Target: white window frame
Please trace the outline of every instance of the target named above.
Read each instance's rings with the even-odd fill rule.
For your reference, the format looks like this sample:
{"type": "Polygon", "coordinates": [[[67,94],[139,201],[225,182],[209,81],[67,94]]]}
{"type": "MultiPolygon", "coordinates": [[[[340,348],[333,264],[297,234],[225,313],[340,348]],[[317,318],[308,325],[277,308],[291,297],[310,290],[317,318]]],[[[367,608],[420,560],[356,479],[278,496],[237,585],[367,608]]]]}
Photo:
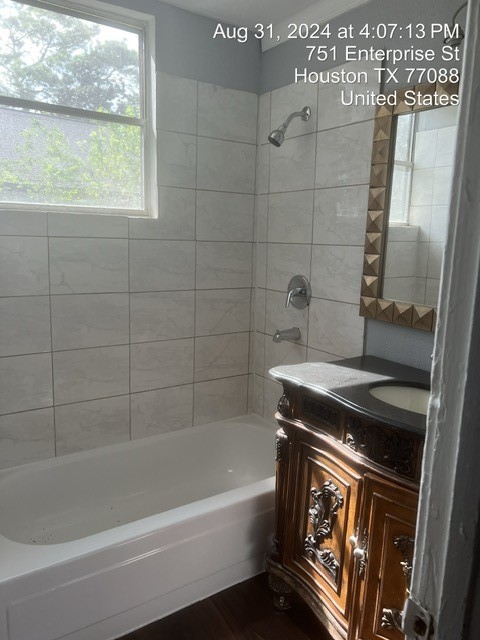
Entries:
{"type": "Polygon", "coordinates": [[[0,202],[0,211],[43,211],[98,214],[103,215],[123,215],[133,217],[158,217],[157,150],[155,95],[155,18],[151,15],[95,0],[82,0],[78,2],[69,2],[37,0],[17,0],[21,4],[25,4],[85,19],[109,26],[126,29],[138,33],[140,38],[140,85],[144,92],[140,96],[141,112],[138,118],[100,112],[42,102],[4,96],[0,96],[0,105],[40,110],[49,113],[87,118],[100,122],[105,121],[139,126],[143,129],[144,135],[143,159],[144,209],[128,209],[108,207],[92,207],[81,205],[12,203],[0,202]]]}

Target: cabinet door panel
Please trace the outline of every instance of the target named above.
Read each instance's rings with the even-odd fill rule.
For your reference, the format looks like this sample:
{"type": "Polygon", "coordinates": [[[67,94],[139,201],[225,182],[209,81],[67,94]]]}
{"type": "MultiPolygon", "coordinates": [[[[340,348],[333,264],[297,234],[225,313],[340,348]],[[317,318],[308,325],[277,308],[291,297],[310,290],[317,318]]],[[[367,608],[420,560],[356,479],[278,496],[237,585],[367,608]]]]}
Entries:
{"type": "Polygon", "coordinates": [[[338,451],[332,451],[327,443],[301,438],[296,444],[296,466],[298,470],[294,504],[285,551],[285,564],[315,590],[322,602],[332,610],[335,615],[347,620],[349,607],[348,587],[353,567],[352,554],[348,539],[354,533],[357,520],[360,474],[338,455],[338,451]]]}
{"type": "Polygon", "coordinates": [[[409,587],[413,555],[417,506],[417,494],[409,489],[397,486],[386,480],[367,475],[365,479],[365,504],[367,508],[364,521],[368,532],[368,550],[364,585],[359,584],[358,597],[361,604],[358,612],[359,630],[355,637],[359,640],[403,640],[404,636],[400,629],[400,618],[409,587]]]}

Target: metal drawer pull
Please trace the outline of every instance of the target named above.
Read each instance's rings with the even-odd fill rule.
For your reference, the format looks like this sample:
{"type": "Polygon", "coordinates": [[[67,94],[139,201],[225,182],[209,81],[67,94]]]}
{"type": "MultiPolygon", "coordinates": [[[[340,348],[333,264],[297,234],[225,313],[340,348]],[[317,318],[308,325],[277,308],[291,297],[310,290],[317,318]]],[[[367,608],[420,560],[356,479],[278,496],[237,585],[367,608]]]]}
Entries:
{"type": "Polygon", "coordinates": [[[368,533],[366,528],[363,533],[362,541],[361,542],[362,546],[357,546],[359,543],[358,534],[350,536],[349,541],[350,544],[353,548],[353,555],[356,560],[358,560],[358,567],[357,572],[359,577],[362,578],[364,577],[365,569],[368,557],[367,550],[368,537],[368,533]]]}

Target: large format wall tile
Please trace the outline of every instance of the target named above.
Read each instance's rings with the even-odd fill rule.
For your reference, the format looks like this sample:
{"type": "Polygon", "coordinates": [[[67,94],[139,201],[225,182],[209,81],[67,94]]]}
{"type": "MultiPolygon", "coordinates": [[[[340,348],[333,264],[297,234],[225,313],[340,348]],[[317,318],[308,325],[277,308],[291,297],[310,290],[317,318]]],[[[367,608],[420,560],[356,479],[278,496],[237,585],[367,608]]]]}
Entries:
{"type": "Polygon", "coordinates": [[[237,90],[225,88],[211,84],[199,83],[198,88],[198,135],[256,144],[257,112],[258,95],[237,90]]]}
{"type": "Polygon", "coordinates": [[[128,241],[120,239],[49,238],[51,293],[56,294],[115,292],[128,292],[128,241]]]}
{"type": "Polygon", "coordinates": [[[150,390],[181,385],[191,383],[193,379],[194,339],[181,339],[179,340],[133,344],[131,346],[131,392],[150,390]]]}
{"type": "Polygon", "coordinates": [[[48,247],[46,238],[34,237],[6,236],[0,238],[0,296],[44,295],[49,293],[48,268],[48,247]]]}
{"type": "Polygon", "coordinates": [[[314,201],[314,217],[313,244],[354,245],[363,246],[365,239],[366,214],[368,207],[368,197],[369,189],[368,185],[360,185],[316,190],[314,201]]]}
{"type": "Polygon", "coordinates": [[[159,187],[158,206],[158,218],[129,218],[129,230],[130,238],[143,239],[195,240],[195,190],[172,187],[159,187]]]}
{"type": "Polygon", "coordinates": [[[167,291],[165,292],[132,293],[130,297],[130,338],[132,343],[164,340],[190,337],[194,337],[195,303],[195,295],[193,291],[167,291]]]}
{"type": "Polygon", "coordinates": [[[0,358],[0,414],[5,414],[47,407],[53,405],[52,390],[52,371],[50,354],[35,354],[0,358]]]}
{"type": "Polygon", "coordinates": [[[156,435],[192,426],[193,418],[193,384],[131,394],[131,431],[133,439],[156,435]]]}
{"type": "Polygon", "coordinates": [[[52,327],[53,349],[62,350],[120,344],[129,344],[129,293],[116,293],[114,294],[92,294],[52,296],[52,327]]]}
{"type": "Polygon", "coordinates": [[[252,315],[251,326],[252,330],[260,331],[264,332],[266,323],[266,290],[258,287],[252,292],[254,304],[252,302],[252,315]]]}
{"type": "Polygon", "coordinates": [[[197,291],[196,296],[196,332],[197,336],[250,331],[250,303],[251,291],[249,287],[244,289],[229,289],[197,291]]]}
{"type": "Polygon", "coordinates": [[[258,147],[256,157],[256,192],[259,194],[268,194],[269,190],[270,160],[270,151],[271,145],[269,144],[258,147]]]}
{"type": "Polygon", "coordinates": [[[342,104],[342,90],[344,94],[344,102],[349,103],[352,98],[351,93],[358,94],[360,85],[362,94],[372,91],[378,92],[379,87],[378,72],[373,69],[374,64],[363,61],[351,62],[330,71],[335,71],[343,68],[346,72],[367,73],[367,82],[355,85],[347,83],[327,83],[318,85],[318,131],[330,129],[375,118],[375,105],[342,104]]]}
{"type": "Polygon", "coordinates": [[[304,121],[298,116],[293,119],[288,127],[286,135],[287,140],[294,137],[311,133],[316,131],[317,116],[317,85],[310,83],[293,83],[275,90],[271,92],[271,129],[278,129],[291,113],[296,112],[300,112],[306,106],[310,107],[311,111],[311,116],[308,121],[304,121]]]}
{"type": "Polygon", "coordinates": [[[0,468],[4,468],[48,458],[55,456],[54,416],[52,407],[38,410],[0,416],[0,468]]]}
{"type": "Polygon", "coordinates": [[[99,238],[103,237],[108,238],[128,238],[128,218],[116,215],[98,215],[62,213],[51,213],[48,214],[48,232],[49,236],[81,237],[83,238],[94,237],[99,238]]]}
{"type": "Polygon", "coordinates": [[[255,164],[256,146],[254,145],[199,137],[198,142],[198,174],[197,187],[201,189],[253,194],[255,186],[255,164]]]}
{"type": "Polygon", "coordinates": [[[280,148],[271,148],[270,155],[270,193],[310,189],[314,188],[315,161],[316,133],[286,140],[280,148]]]}
{"type": "Polygon", "coordinates": [[[130,290],[134,292],[147,291],[180,290],[194,289],[195,267],[195,242],[184,241],[130,240],[130,290]]]}
{"type": "MultiPolygon", "coordinates": [[[[25,435],[18,438],[19,453],[0,457],[0,466],[53,455],[73,451],[189,426],[193,424],[194,344],[197,339],[198,377],[231,376],[236,380],[219,387],[222,397],[219,410],[212,408],[209,399],[217,382],[199,388],[197,424],[210,416],[235,415],[246,412],[249,364],[251,327],[254,321],[251,301],[253,237],[267,241],[268,195],[263,198],[262,225],[255,230],[256,151],[258,96],[161,73],[156,76],[160,93],[157,103],[157,153],[158,208],[150,218],[118,215],[74,214],[66,211],[29,213],[5,210],[0,215],[0,413],[32,416],[52,404],[57,411],[57,443],[54,431],[46,438],[40,428],[38,444],[25,417],[25,435]],[[127,419],[127,399],[130,404],[131,431],[127,419]]],[[[264,188],[268,194],[270,147],[265,139],[270,125],[270,93],[261,100],[265,145],[261,152],[264,188]]],[[[266,284],[266,251],[262,251],[262,280],[266,284]]],[[[48,410],[53,425],[55,412],[48,410]]]]}
{"type": "Polygon", "coordinates": [[[267,275],[267,288],[286,292],[289,281],[295,275],[303,275],[309,279],[310,273],[311,246],[298,244],[279,244],[269,243],[268,248],[267,275]]]}
{"type": "Polygon", "coordinates": [[[24,297],[0,298],[0,356],[17,355],[51,351],[50,325],[50,304],[48,296],[29,296],[24,297]]]}
{"type": "Polygon", "coordinates": [[[307,347],[298,343],[289,341],[283,341],[279,343],[274,343],[270,336],[265,336],[265,375],[273,367],[283,365],[299,364],[306,361],[307,347]]]}
{"type": "Polygon", "coordinates": [[[260,287],[265,288],[267,279],[267,243],[257,243],[254,248],[254,263],[253,283],[256,287],[260,287]]]}
{"type": "Polygon", "coordinates": [[[255,331],[253,337],[252,344],[254,353],[253,354],[253,369],[254,373],[262,376],[266,376],[265,365],[265,334],[258,331],[255,331]]]}
{"type": "Polygon", "coordinates": [[[129,395],[114,397],[60,406],[55,408],[55,421],[57,448],[57,455],[67,454],[113,444],[128,440],[130,436],[130,404],[129,395]]]}
{"type": "Polygon", "coordinates": [[[248,373],[249,347],[249,333],[236,333],[213,336],[199,337],[195,339],[195,365],[194,378],[195,382],[240,375],[248,373]]]}
{"type": "Polygon", "coordinates": [[[341,357],[352,357],[362,355],[363,349],[364,319],[359,316],[359,309],[357,305],[327,300],[312,299],[309,317],[309,347],[341,357]]]}
{"type": "Polygon", "coordinates": [[[55,404],[63,404],[118,395],[129,394],[129,346],[113,346],[107,347],[58,352],[53,354],[55,404]]]}
{"type": "Polygon", "coordinates": [[[47,236],[47,214],[41,212],[0,211],[0,235],[27,236],[47,236]]]}
{"type": "Polygon", "coordinates": [[[363,122],[317,133],[316,175],[315,186],[319,188],[361,184],[369,184],[371,161],[371,152],[373,136],[373,120],[363,122]]]}
{"type": "Polygon", "coordinates": [[[197,81],[179,77],[160,72],[157,75],[158,90],[157,95],[157,125],[159,129],[190,134],[196,134],[197,110],[197,81]]]}
{"type": "Polygon", "coordinates": [[[281,384],[269,378],[264,378],[264,417],[271,420],[276,429],[276,424],[274,418],[275,413],[277,409],[278,402],[282,395],[283,389],[281,384]]]}
{"type": "Polygon", "coordinates": [[[214,242],[198,242],[196,253],[196,289],[243,288],[251,286],[251,271],[252,245],[248,243],[214,242]]]}
{"type": "Polygon", "coordinates": [[[256,196],[255,212],[254,238],[256,242],[266,242],[268,238],[268,218],[269,196],[266,194],[256,196]]]}
{"type": "Polygon", "coordinates": [[[271,93],[267,92],[259,96],[258,107],[257,143],[259,145],[268,144],[268,136],[272,130],[270,117],[271,103],[271,93]]]}
{"type": "Polygon", "coordinates": [[[365,250],[361,247],[354,247],[327,245],[313,245],[312,252],[311,282],[315,297],[358,304],[360,297],[360,289],[361,273],[365,250]]]}
{"type": "Polygon", "coordinates": [[[313,198],[314,193],[313,190],[272,194],[269,196],[268,207],[268,242],[275,242],[302,243],[311,244],[312,240],[313,198]]]}
{"type": "Polygon", "coordinates": [[[251,242],[253,238],[254,195],[250,195],[198,190],[197,194],[196,209],[196,240],[213,241],[242,241],[251,242]]]}
{"type": "Polygon", "coordinates": [[[203,382],[195,383],[194,388],[194,424],[198,425],[225,419],[245,414],[247,407],[248,375],[203,382]]]}
{"type": "Polygon", "coordinates": [[[157,140],[158,156],[158,179],[159,185],[164,186],[192,188],[196,188],[196,164],[197,140],[196,136],[166,131],[159,131],[157,140]]]}

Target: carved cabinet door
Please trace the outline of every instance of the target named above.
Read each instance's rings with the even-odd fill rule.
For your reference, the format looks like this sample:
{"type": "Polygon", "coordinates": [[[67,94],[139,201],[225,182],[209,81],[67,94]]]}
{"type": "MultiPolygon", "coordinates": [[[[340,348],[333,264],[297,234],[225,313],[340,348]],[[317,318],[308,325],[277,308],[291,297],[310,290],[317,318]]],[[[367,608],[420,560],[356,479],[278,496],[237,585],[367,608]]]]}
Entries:
{"type": "Polygon", "coordinates": [[[327,618],[332,617],[341,622],[346,634],[351,606],[349,586],[353,565],[352,551],[347,539],[355,532],[358,514],[361,475],[347,458],[343,458],[325,439],[303,433],[297,435],[295,442],[294,465],[296,473],[292,480],[295,484],[295,498],[289,506],[292,512],[285,514],[289,521],[284,550],[284,564],[294,573],[303,580],[319,600],[323,611],[327,618]]]}
{"type": "Polygon", "coordinates": [[[365,474],[364,499],[365,510],[362,525],[365,535],[365,554],[364,576],[357,577],[356,596],[356,606],[349,636],[350,640],[404,640],[400,626],[402,609],[408,593],[412,566],[418,496],[416,492],[372,474],[365,474]]]}

